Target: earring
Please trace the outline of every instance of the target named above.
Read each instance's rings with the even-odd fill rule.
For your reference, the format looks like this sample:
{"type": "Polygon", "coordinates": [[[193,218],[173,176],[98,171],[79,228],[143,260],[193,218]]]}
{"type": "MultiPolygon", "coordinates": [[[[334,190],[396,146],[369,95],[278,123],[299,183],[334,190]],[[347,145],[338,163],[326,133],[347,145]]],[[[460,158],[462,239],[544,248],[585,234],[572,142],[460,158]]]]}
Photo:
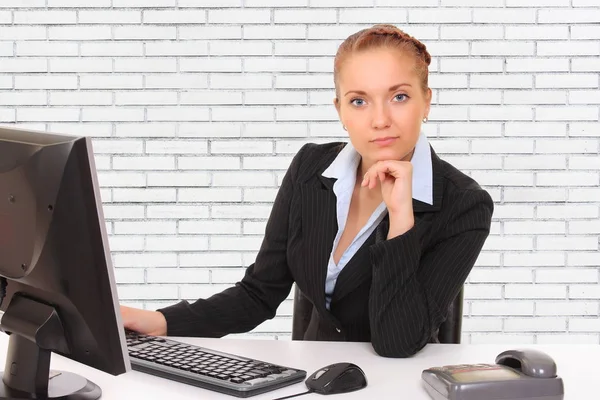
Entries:
{"type": "Polygon", "coordinates": [[[343,128],[346,132],[347,130],[347,129],[345,125],[343,125],[343,128]]]}
{"type": "Polygon", "coordinates": [[[428,117],[424,117],[422,121],[424,122],[422,123],[427,123],[428,121],[428,117]]]}

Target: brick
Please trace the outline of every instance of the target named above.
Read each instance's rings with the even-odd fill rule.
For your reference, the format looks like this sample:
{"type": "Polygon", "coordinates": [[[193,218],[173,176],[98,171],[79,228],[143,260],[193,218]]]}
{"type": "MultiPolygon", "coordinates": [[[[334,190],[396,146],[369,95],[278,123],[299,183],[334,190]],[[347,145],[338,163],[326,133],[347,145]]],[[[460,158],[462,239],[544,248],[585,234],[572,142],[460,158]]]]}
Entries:
{"type": "Polygon", "coordinates": [[[149,91],[135,91],[117,92],[115,95],[115,105],[173,105],[177,104],[177,93],[160,91],[149,91]]]}
{"type": "Polygon", "coordinates": [[[593,218],[598,218],[599,212],[598,207],[591,205],[573,204],[575,205],[539,205],[536,212],[537,218],[544,219],[562,219],[567,220],[593,218]]]}
{"type": "Polygon", "coordinates": [[[536,88],[598,88],[598,78],[597,74],[570,74],[566,75],[560,74],[536,74],[535,81],[536,88]]]}
{"type": "Polygon", "coordinates": [[[600,93],[596,90],[590,90],[588,91],[571,91],[569,94],[569,100],[570,104],[585,104],[583,105],[592,104],[600,104],[600,93]]]}
{"type": "Polygon", "coordinates": [[[293,56],[330,56],[336,54],[339,45],[338,41],[327,40],[319,41],[320,42],[304,41],[281,40],[276,42],[275,43],[275,48],[274,55],[293,56]]]}
{"type": "Polygon", "coordinates": [[[82,56],[98,56],[121,57],[143,56],[143,43],[139,42],[85,42],[80,44],[82,56]]]}
{"type": "Polygon", "coordinates": [[[171,170],[175,168],[175,157],[171,156],[115,156],[113,159],[113,168],[116,170],[171,170]]]}
{"type": "Polygon", "coordinates": [[[463,319],[462,328],[463,332],[483,331],[490,332],[498,332],[502,331],[502,320],[497,318],[478,318],[471,317],[463,319]]]}
{"type": "Polygon", "coordinates": [[[79,135],[83,136],[104,137],[108,137],[112,135],[112,128],[111,124],[107,123],[50,123],[48,126],[48,131],[53,132],[67,132],[71,134],[79,135]]]}
{"type": "Polygon", "coordinates": [[[71,72],[75,73],[98,72],[105,72],[109,73],[113,71],[112,60],[108,58],[102,58],[85,57],[81,58],[52,58],[48,60],[49,64],[49,72],[71,72]]]}
{"type": "Polygon", "coordinates": [[[574,202],[596,202],[599,197],[600,199],[600,189],[594,188],[583,188],[579,189],[575,188],[570,188],[568,191],[568,195],[569,201],[574,202]]]}
{"type": "Polygon", "coordinates": [[[526,137],[528,136],[532,137],[536,136],[543,137],[565,137],[567,133],[567,127],[566,123],[554,122],[506,122],[505,131],[506,136],[526,137]]]}
{"type": "Polygon", "coordinates": [[[164,284],[152,284],[154,285],[145,284],[143,285],[122,285],[118,287],[118,293],[119,299],[127,300],[142,299],[178,299],[178,286],[173,284],[168,285],[164,284]]]}
{"type": "MultiPolygon", "coordinates": [[[[239,221],[221,220],[206,220],[202,221],[180,221],[178,225],[178,233],[185,234],[209,234],[213,235],[218,234],[241,234],[241,225],[239,221]]],[[[211,237],[212,240],[215,237],[211,237]]]]}
{"type": "Polygon", "coordinates": [[[174,253],[160,253],[154,252],[152,253],[123,253],[114,255],[114,263],[115,267],[120,268],[149,267],[177,267],[177,255],[174,253]]]}
{"type": "Polygon", "coordinates": [[[272,206],[271,205],[265,206],[254,205],[250,206],[242,205],[214,205],[211,209],[211,218],[222,218],[245,219],[267,218],[270,214],[272,206]]]}
{"type": "Polygon", "coordinates": [[[248,40],[239,41],[237,40],[212,40],[209,45],[210,47],[210,56],[269,56],[273,54],[272,49],[272,44],[270,41],[248,40]]]}
{"type": "Polygon", "coordinates": [[[468,120],[468,110],[467,106],[454,107],[452,106],[446,106],[442,107],[434,107],[431,111],[428,117],[430,122],[447,121],[464,121],[468,120]]]}
{"type": "Polygon", "coordinates": [[[523,58],[506,58],[506,72],[569,72],[569,58],[559,58],[555,57],[551,58],[523,58]]]}
{"type": "MultiPolygon", "coordinates": [[[[448,8],[444,9],[410,9],[408,15],[408,23],[433,23],[437,24],[442,23],[467,23],[471,22],[471,11],[467,9],[455,8],[448,8]]],[[[399,16],[397,16],[396,20],[388,22],[396,23],[405,21],[399,16]]],[[[386,17],[393,17],[389,13],[386,17]]]]}
{"type": "Polygon", "coordinates": [[[584,266],[597,267],[598,263],[598,259],[597,250],[592,252],[569,252],[567,256],[568,260],[567,266],[584,266]]]}
{"type": "Polygon", "coordinates": [[[34,56],[38,57],[43,56],[43,57],[52,56],[78,56],[78,44],[71,42],[59,42],[25,41],[16,43],[16,49],[15,54],[18,56],[34,56]]]}
{"type": "MultiPolygon", "coordinates": [[[[182,72],[242,72],[242,62],[241,58],[224,57],[222,58],[183,58],[179,59],[179,70],[182,72]]],[[[249,59],[245,58],[244,61],[247,65],[249,59]]]]}
{"type": "Polygon", "coordinates": [[[569,299],[600,299],[600,285],[596,284],[574,284],[569,286],[569,299]]]}
{"type": "Polygon", "coordinates": [[[471,306],[471,314],[477,316],[498,316],[533,315],[534,302],[530,301],[479,301],[477,302],[473,302],[471,306]]]}
{"type": "Polygon", "coordinates": [[[312,24],[321,23],[336,23],[337,21],[336,10],[332,9],[327,10],[315,9],[300,9],[296,10],[274,9],[274,24],[287,23],[295,24],[302,23],[312,24]]]}
{"type": "Polygon", "coordinates": [[[427,48],[430,54],[434,54],[439,57],[444,56],[464,56],[468,54],[469,50],[469,42],[465,41],[427,41],[423,43],[427,46],[427,48]]]}
{"type": "Polygon", "coordinates": [[[144,243],[144,237],[140,236],[109,236],[110,249],[113,251],[121,251],[125,250],[130,251],[142,251],[144,243]]]}
{"type": "Polygon", "coordinates": [[[80,89],[135,89],[137,88],[142,89],[143,85],[143,78],[141,74],[96,74],[91,75],[82,75],[79,79],[80,89]]]}
{"type": "Polygon", "coordinates": [[[575,120],[585,120],[594,121],[598,119],[598,107],[571,106],[567,108],[561,107],[539,106],[541,107],[536,107],[536,118],[540,120],[566,121],[575,120]]]}
{"type": "Polygon", "coordinates": [[[479,72],[503,72],[503,60],[498,58],[485,58],[481,59],[473,58],[443,58],[440,63],[440,72],[472,72],[476,73],[479,72]]]}
{"type": "Polygon", "coordinates": [[[1,109],[0,110],[0,122],[16,122],[16,112],[15,110],[1,109]]]}
{"type": "Polygon", "coordinates": [[[230,7],[242,7],[242,0],[178,0],[178,7],[191,7],[196,8],[217,7],[221,8],[230,7]]]}
{"type": "Polygon", "coordinates": [[[544,268],[536,271],[536,283],[598,283],[598,271],[595,269],[571,268],[552,269],[544,268]]]}
{"type": "Polygon", "coordinates": [[[513,221],[506,221],[503,223],[505,235],[534,234],[540,235],[547,234],[566,234],[566,226],[564,222],[560,221],[525,221],[521,222],[513,221]]]}
{"type": "Polygon", "coordinates": [[[308,0],[288,0],[284,3],[282,3],[278,0],[245,0],[244,3],[245,7],[275,7],[279,8],[286,7],[303,7],[308,6],[308,0]]]}
{"type": "Polygon", "coordinates": [[[505,220],[520,219],[531,220],[534,216],[534,207],[525,205],[503,204],[499,204],[494,206],[493,219],[501,221],[505,220]]]}
{"type": "Polygon", "coordinates": [[[263,238],[260,236],[246,236],[242,237],[228,236],[212,236],[210,246],[211,250],[228,250],[232,248],[243,250],[258,250],[262,242],[263,238]]]}
{"type": "Polygon", "coordinates": [[[550,316],[557,315],[564,315],[568,316],[577,315],[598,315],[598,304],[590,302],[570,301],[540,301],[535,304],[536,311],[536,315],[546,315],[550,316]]]}
{"type": "Polygon", "coordinates": [[[572,234],[600,235],[600,221],[569,221],[569,233],[572,234]]]}
{"type": "MultiPolygon", "coordinates": [[[[7,41],[10,40],[45,40],[47,37],[47,28],[44,26],[0,26],[0,38],[7,41]]],[[[12,43],[10,43],[10,44],[12,48],[12,43]]]]}
{"type": "Polygon", "coordinates": [[[597,186],[600,180],[598,173],[576,172],[539,172],[537,176],[536,182],[538,186],[559,186],[563,187],[568,186],[597,186]]]}
{"type": "Polygon", "coordinates": [[[183,253],[179,255],[180,263],[180,267],[213,267],[217,266],[232,267],[238,267],[242,264],[241,255],[240,253],[224,252],[205,252],[203,253],[183,253]]]}
{"type": "MultiPolygon", "coordinates": [[[[208,42],[204,41],[187,41],[183,42],[179,41],[154,41],[146,43],[146,56],[204,56],[208,55],[208,42]]],[[[175,60],[169,60],[169,67],[168,72],[173,72],[176,70],[171,65],[175,60]]],[[[161,58],[155,58],[153,59],[147,59],[149,61],[155,62],[161,58]]],[[[129,59],[124,59],[125,61],[129,61],[129,59]]]]}
{"type": "MultiPolygon", "coordinates": [[[[308,101],[306,93],[300,92],[278,91],[274,90],[272,91],[259,91],[245,92],[245,99],[244,103],[248,105],[305,105],[308,101]]],[[[330,100],[333,96],[329,96],[330,100]]]]}
{"type": "Polygon", "coordinates": [[[559,9],[547,8],[545,9],[540,9],[538,16],[538,23],[542,24],[545,23],[570,23],[574,24],[581,23],[594,23],[600,20],[600,9],[559,9]]]}
{"type": "Polygon", "coordinates": [[[62,91],[60,92],[51,92],[49,103],[51,105],[69,105],[73,106],[92,105],[112,105],[112,95],[110,92],[90,91],[62,91]]]}
{"type": "Polygon", "coordinates": [[[189,187],[208,186],[211,181],[207,172],[186,172],[178,171],[173,173],[165,172],[148,172],[147,185],[149,187],[189,187]]]}
{"type": "Polygon", "coordinates": [[[146,74],[146,88],[153,89],[204,89],[208,87],[208,78],[207,74],[183,74],[146,74]]]}
{"type": "Polygon", "coordinates": [[[208,22],[212,24],[228,24],[232,23],[234,24],[238,23],[243,24],[270,23],[271,15],[270,10],[254,9],[249,8],[245,9],[225,10],[208,10],[208,22]]]}
{"type": "Polygon", "coordinates": [[[146,235],[153,234],[172,234],[176,233],[176,221],[131,221],[123,222],[117,221],[114,222],[115,230],[115,234],[142,234],[146,235]]]}
{"type": "Polygon", "coordinates": [[[538,317],[533,318],[514,318],[506,319],[504,327],[505,331],[544,332],[552,331],[555,332],[566,331],[566,318],[538,317]]]}
{"type": "MultiPolygon", "coordinates": [[[[504,104],[559,104],[563,105],[567,103],[567,91],[550,91],[546,90],[542,91],[532,90],[506,90],[504,93],[504,104]]],[[[536,85],[536,87],[540,87],[536,85]]]]}
{"type": "Polygon", "coordinates": [[[112,0],[112,6],[116,8],[121,7],[127,8],[142,7],[173,7],[177,5],[175,0],[112,0]]]}
{"type": "MultiPolygon", "coordinates": [[[[253,202],[262,202],[273,203],[275,199],[278,189],[264,188],[245,188],[243,196],[244,201],[253,202]]],[[[249,233],[260,234],[264,234],[264,225],[261,221],[259,231],[254,231],[246,228],[247,223],[244,226],[244,234],[249,233]]]]}
{"type": "Polygon", "coordinates": [[[0,92],[0,106],[13,106],[24,105],[28,106],[37,105],[47,105],[47,97],[45,93],[40,91],[18,91],[16,92],[0,92]]]}
{"type": "Polygon", "coordinates": [[[560,25],[550,25],[526,26],[520,25],[522,26],[506,26],[506,39],[517,40],[538,40],[561,39],[569,39],[569,27],[560,25]]]}
{"type": "Polygon", "coordinates": [[[134,284],[132,283],[143,284],[144,282],[144,270],[139,268],[129,268],[127,269],[118,269],[114,271],[115,276],[115,280],[118,285],[123,284],[134,284]]]}
{"type": "Polygon", "coordinates": [[[157,236],[150,236],[146,237],[146,242],[145,249],[149,251],[191,251],[208,250],[208,239],[204,236],[189,235],[183,236],[176,236],[161,235],[157,236]]]}
{"type": "Polygon", "coordinates": [[[471,88],[487,88],[491,89],[498,88],[504,89],[533,88],[533,76],[528,74],[512,74],[508,75],[488,74],[482,75],[472,74],[470,84],[471,88]]]}
{"type": "Polygon", "coordinates": [[[147,107],[147,120],[150,121],[208,121],[209,118],[208,113],[208,109],[204,109],[197,107],[147,107]]]}
{"type": "Polygon", "coordinates": [[[164,284],[173,283],[208,283],[209,281],[210,275],[208,270],[175,268],[149,268],[146,273],[148,283],[160,283],[164,284]]]}
{"type": "Polygon", "coordinates": [[[600,339],[600,335],[596,334],[577,334],[570,333],[566,334],[536,334],[537,341],[535,343],[539,344],[598,344],[600,339]]]}
{"type": "MultiPolygon", "coordinates": [[[[104,218],[108,220],[113,220],[140,219],[144,218],[145,213],[144,206],[140,205],[104,205],[103,208],[104,218]]],[[[119,255],[115,255],[115,259],[117,259],[119,255]]],[[[127,265],[130,266],[136,266],[134,265],[127,265]]]]}
{"type": "Polygon", "coordinates": [[[523,106],[472,106],[470,109],[470,118],[473,120],[492,120],[501,121],[532,120],[533,109],[529,107],[523,106]]]}
{"type": "Polygon", "coordinates": [[[49,40],[81,41],[104,40],[110,40],[112,37],[111,26],[52,26],[48,28],[48,36],[49,40]]]}
{"type": "Polygon", "coordinates": [[[280,107],[276,108],[276,121],[303,121],[307,120],[328,121],[338,121],[338,116],[334,108],[335,107],[311,106],[306,107],[291,106],[280,107]]]}
{"type": "Polygon", "coordinates": [[[472,153],[490,153],[494,154],[498,153],[515,154],[523,153],[528,154],[533,154],[534,144],[533,140],[523,139],[508,141],[504,139],[486,139],[482,140],[474,139],[471,143],[472,153]]]}
{"type": "MultiPolygon", "coordinates": [[[[473,40],[486,39],[504,39],[504,31],[503,27],[499,26],[473,25],[447,25],[440,28],[441,32],[440,37],[442,39],[460,40],[469,39],[473,40]]],[[[419,35],[420,40],[425,39],[420,36],[419,35]]]]}
{"type": "Polygon", "coordinates": [[[292,158],[290,157],[273,156],[267,157],[243,157],[243,168],[246,170],[287,170],[291,162],[292,158]]]}
{"type": "Polygon", "coordinates": [[[272,121],[274,118],[274,107],[269,107],[247,106],[242,108],[236,107],[225,107],[212,107],[211,117],[213,121],[272,121]]]}
{"type": "Polygon", "coordinates": [[[275,75],[275,88],[282,89],[302,89],[307,88],[311,89],[334,88],[333,81],[333,76],[330,74],[313,74],[309,75],[299,74],[287,74],[283,75],[275,75]]]}
{"type": "Polygon", "coordinates": [[[16,121],[79,121],[79,109],[75,108],[36,108],[28,107],[26,108],[21,108],[17,109],[16,117],[16,121]]]}
{"type": "MultiPolygon", "coordinates": [[[[185,219],[190,219],[207,218],[209,215],[209,210],[208,206],[194,205],[182,205],[179,204],[175,205],[147,205],[147,218],[154,219],[162,219],[169,218],[182,220],[185,219]]],[[[198,198],[199,202],[204,199],[198,198]]]]}
{"type": "Polygon", "coordinates": [[[465,88],[469,87],[468,86],[467,79],[467,74],[445,74],[441,75],[431,74],[429,77],[429,84],[430,88],[435,89],[465,88]]]}
{"type": "Polygon", "coordinates": [[[544,250],[598,250],[598,238],[593,236],[585,237],[575,237],[541,236],[537,238],[537,249],[544,250]]]}
{"type": "Polygon", "coordinates": [[[42,25],[59,24],[76,24],[76,11],[66,11],[44,10],[42,11],[14,11],[13,16],[14,20],[14,24],[21,24],[34,25],[38,24],[42,25]]]}
{"type": "Polygon", "coordinates": [[[128,108],[106,107],[89,107],[87,108],[83,108],[81,112],[82,118],[81,116],[82,121],[144,121],[144,110],[140,108],[128,108]]]}
{"type": "Polygon", "coordinates": [[[307,137],[307,124],[288,123],[290,124],[282,123],[247,123],[245,126],[244,137],[249,137],[258,138],[262,137],[269,138],[294,137],[307,137]]]}
{"type": "Polygon", "coordinates": [[[559,156],[538,155],[516,156],[510,156],[505,158],[505,169],[512,170],[512,169],[521,170],[532,170],[555,169],[562,169],[566,168],[566,157],[561,155],[559,156]]]}
{"type": "Polygon", "coordinates": [[[245,57],[244,62],[244,72],[305,72],[307,69],[306,60],[302,58],[275,57],[267,58],[262,57],[258,58],[254,57],[245,57]]]}
{"type": "Polygon", "coordinates": [[[243,35],[244,39],[265,39],[269,40],[288,39],[305,39],[307,36],[306,26],[302,25],[294,25],[289,24],[285,25],[250,25],[244,26],[244,31],[243,35]]]}
{"type": "Polygon", "coordinates": [[[143,10],[143,22],[146,24],[200,24],[206,22],[206,11],[202,9],[196,10],[147,10],[143,10]]]}
{"type": "Polygon", "coordinates": [[[250,171],[232,172],[214,172],[212,175],[212,185],[216,187],[241,187],[274,186],[275,183],[271,172],[258,172],[250,171]]]}
{"type": "Polygon", "coordinates": [[[517,24],[532,24],[536,23],[536,9],[507,9],[479,8],[473,10],[473,23],[484,23],[517,24]]]}
{"type": "Polygon", "coordinates": [[[111,140],[103,139],[93,139],[93,146],[95,154],[142,154],[144,145],[141,140],[126,140],[118,139],[120,140],[109,139],[111,140]]]}
{"type": "Polygon", "coordinates": [[[208,143],[204,140],[171,140],[167,141],[163,140],[147,140],[145,144],[145,152],[148,154],[156,153],[157,154],[191,154],[208,153],[208,143]]]}
{"type": "Polygon", "coordinates": [[[111,4],[111,0],[52,0],[48,0],[47,8],[72,8],[80,8],[110,8],[111,4]]]}
{"type": "Polygon", "coordinates": [[[146,178],[144,174],[138,173],[107,172],[98,172],[98,178],[100,187],[146,187],[146,178]]]}
{"type": "MultiPolygon", "coordinates": [[[[514,345],[533,344],[535,339],[533,334],[521,334],[507,333],[503,332],[498,334],[482,333],[470,333],[471,339],[470,344],[495,344],[514,345]]],[[[540,336],[537,333],[536,336],[540,336]]]]}
{"type": "MultiPolygon", "coordinates": [[[[569,158],[569,168],[573,170],[579,169],[592,170],[600,170],[600,159],[596,156],[590,156],[576,157],[574,156],[569,158]]],[[[594,143],[590,141],[588,149],[590,153],[594,153],[593,149],[594,143]]]]}
{"type": "Polygon", "coordinates": [[[569,124],[570,127],[569,136],[586,136],[597,137],[597,133],[599,128],[600,128],[600,124],[595,122],[593,123],[582,123],[576,122],[578,123],[573,123],[569,124]]]}
{"type": "Polygon", "coordinates": [[[178,26],[179,40],[202,39],[200,40],[217,39],[242,39],[242,30],[241,26],[231,26],[228,25],[224,26],[178,26]]]}
{"type": "Polygon", "coordinates": [[[245,268],[230,268],[226,269],[216,269],[212,271],[211,276],[211,283],[226,283],[233,284],[241,280],[245,272],[245,268]]]}
{"type": "Polygon", "coordinates": [[[518,299],[566,299],[566,285],[538,284],[507,284],[505,287],[505,298],[509,299],[513,298],[518,299]]]}
{"type": "Polygon", "coordinates": [[[214,170],[233,170],[240,169],[240,159],[237,157],[199,156],[201,157],[178,157],[177,162],[178,168],[181,170],[203,170],[207,169],[214,170]]]}
{"type": "Polygon", "coordinates": [[[589,46],[589,41],[541,41],[537,43],[537,56],[572,56],[595,55],[600,55],[600,49],[596,46],[589,46]]]}
{"type": "Polygon", "coordinates": [[[142,137],[146,138],[150,137],[154,138],[159,137],[175,137],[175,124],[165,123],[145,123],[122,123],[116,124],[115,133],[117,137],[142,137]]]}
{"type": "Polygon", "coordinates": [[[178,137],[192,137],[196,138],[203,137],[208,137],[212,138],[216,137],[223,138],[237,138],[241,136],[241,125],[233,123],[216,123],[180,123],[179,128],[178,137]]]}
{"type": "MultiPolygon", "coordinates": [[[[182,188],[178,188],[178,194],[177,198],[179,202],[240,202],[242,199],[242,192],[240,188],[188,188],[190,189],[182,188]]],[[[244,207],[238,205],[236,207],[244,207]]],[[[213,212],[215,206],[213,206],[213,212]]]]}
{"type": "Polygon", "coordinates": [[[582,71],[586,72],[589,71],[593,71],[597,72],[600,71],[600,58],[572,58],[572,71],[576,72],[577,71],[582,71]]]}
{"type": "Polygon", "coordinates": [[[116,26],[114,29],[114,40],[146,40],[169,39],[176,39],[176,28],[169,26],[129,26],[116,26]]]}
{"type": "Polygon", "coordinates": [[[533,275],[531,269],[519,268],[474,268],[469,275],[469,282],[472,283],[517,283],[515,282],[528,283],[533,282],[533,275]]]}
{"type": "Polygon", "coordinates": [[[564,253],[553,251],[537,251],[533,253],[507,252],[504,256],[504,266],[527,267],[548,267],[565,266],[565,258],[564,253]]]}
{"type": "Polygon", "coordinates": [[[533,241],[531,237],[517,236],[495,236],[489,235],[483,247],[486,250],[529,250],[533,249],[533,241]]]}
{"type": "Polygon", "coordinates": [[[0,56],[7,56],[11,57],[14,56],[14,50],[13,48],[14,46],[12,42],[0,42],[0,56]]]}
{"type": "Polygon", "coordinates": [[[534,55],[535,46],[534,42],[518,41],[510,41],[506,40],[498,41],[493,41],[477,41],[472,43],[471,54],[477,56],[530,56],[534,55]]]}
{"type": "Polygon", "coordinates": [[[446,136],[471,137],[498,137],[502,135],[502,128],[501,124],[497,123],[496,124],[487,122],[483,123],[473,122],[464,123],[458,122],[454,122],[447,124],[440,124],[439,129],[439,136],[442,137],[446,136]]]}
{"type": "Polygon", "coordinates": [[[220,74],[216,73],[211,75],[211,79],[210,84],[212,89],[270,89],[272,86],[272,77],[267,74],[220,74]]]}
{"type": "Polygon", "coordinates": [[[78,20],[80,24],[138,24],[142,22],[142,15],[141,11],[107,10],[79,10],[78,20]]]}
{"type": "Polygon", "coordinates": [[[176,200],[176,193],[175,189],[151,188],[135,188],[131,189],[127,188],[115,189],[113,191],[114,202],[129,202],[133,203],[142,202],[172,202],[176,200]]]}

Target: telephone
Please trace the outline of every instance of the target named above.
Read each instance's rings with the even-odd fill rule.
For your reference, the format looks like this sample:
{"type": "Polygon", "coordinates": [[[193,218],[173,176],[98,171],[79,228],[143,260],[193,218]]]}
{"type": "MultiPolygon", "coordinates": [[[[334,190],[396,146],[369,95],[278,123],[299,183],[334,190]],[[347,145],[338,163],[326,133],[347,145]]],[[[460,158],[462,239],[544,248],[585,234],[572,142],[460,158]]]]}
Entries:
{"type": "Polygon", "coordinates": [[[547,354],[537,350],[526,349],[524,350],[510,350],[500,353],[495,360],[496,364],[462,364],[428,368],[421,373],[425,388],[432,399],[439,400],[564,400],[564,388],[562,379],[556,375],[557,369],[554,360],[547,354]]]}

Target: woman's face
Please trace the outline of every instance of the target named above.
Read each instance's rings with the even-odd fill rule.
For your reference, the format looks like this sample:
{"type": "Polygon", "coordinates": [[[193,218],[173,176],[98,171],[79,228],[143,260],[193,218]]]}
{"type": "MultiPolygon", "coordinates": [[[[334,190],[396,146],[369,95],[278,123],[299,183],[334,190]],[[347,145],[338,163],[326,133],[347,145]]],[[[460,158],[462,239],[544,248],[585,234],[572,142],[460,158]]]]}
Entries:
{"type": "Polygon", "coordinates": [[[338,77],[338,91],[339,99],[334,100],[341,122],[347,129],[351,143],[362,157],[362,172],[379,160],[410,160],[414,148],[419,137],[422,121],[429,113],[431,98],[431,89],[424,93],[418,76],[414,69],[415,61],[411,55],[397,51],[383,48],[356,53],[346,59],[338,77]]]}

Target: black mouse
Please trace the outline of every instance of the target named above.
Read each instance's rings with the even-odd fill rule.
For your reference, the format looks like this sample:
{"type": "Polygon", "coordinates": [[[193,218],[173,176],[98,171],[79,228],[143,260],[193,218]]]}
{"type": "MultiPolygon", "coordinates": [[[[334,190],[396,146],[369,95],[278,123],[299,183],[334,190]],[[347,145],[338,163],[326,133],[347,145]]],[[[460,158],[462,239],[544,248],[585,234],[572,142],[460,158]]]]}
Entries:
{"type": "Polygon", "coordinates": [[[311,375],[305,382],[308,389],[314,392],[327,395],[349,392],[361,389],[367,386],[367,380],[365,375],[361,368],[351,363],[344,362],[329,365],[318,370],[311,375]]]}

